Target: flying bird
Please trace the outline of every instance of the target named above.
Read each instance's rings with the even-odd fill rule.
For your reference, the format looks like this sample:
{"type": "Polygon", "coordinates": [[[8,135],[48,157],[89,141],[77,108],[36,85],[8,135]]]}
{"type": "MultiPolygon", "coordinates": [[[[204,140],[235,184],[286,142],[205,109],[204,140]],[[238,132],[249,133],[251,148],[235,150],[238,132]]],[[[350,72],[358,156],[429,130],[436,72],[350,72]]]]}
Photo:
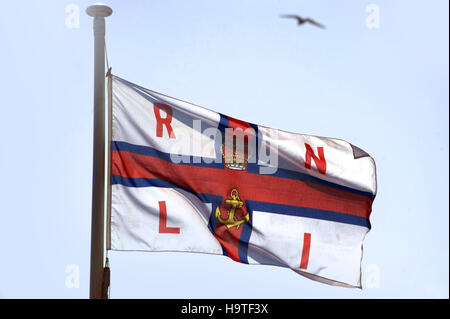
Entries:
{"type": "Polygon", "coordinates": [[[296,19],[298,23],[296,24],[301,25],[302,25],[305,23],[309,23],[314,25],[323,29],[325,29],[325,26],[309,18],[303,18],[299,16],[295,15],[283,15],[280,17],[285,18],[291,18],[296,19]]]}

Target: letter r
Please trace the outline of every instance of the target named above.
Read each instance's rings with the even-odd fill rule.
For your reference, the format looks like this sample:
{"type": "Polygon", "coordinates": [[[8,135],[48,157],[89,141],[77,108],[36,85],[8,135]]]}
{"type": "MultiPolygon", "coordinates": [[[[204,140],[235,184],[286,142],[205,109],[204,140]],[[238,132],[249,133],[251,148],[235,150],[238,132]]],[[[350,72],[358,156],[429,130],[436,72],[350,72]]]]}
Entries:
{"type": "Polygon", "coordinates": [[[175,135],[173,129],[171,125],[172,117],[172,109],[167,105],[159,103],[154,103],[154,112],[157,124],[156,131],[156,136],[159,137],[163,137],[163,126],[166,126],[167,132],[168,130],[169,138],[175,139],[175,135]],[[166,118],[162,118],[160,112],[161,108],[166,114],[166,118]]]}

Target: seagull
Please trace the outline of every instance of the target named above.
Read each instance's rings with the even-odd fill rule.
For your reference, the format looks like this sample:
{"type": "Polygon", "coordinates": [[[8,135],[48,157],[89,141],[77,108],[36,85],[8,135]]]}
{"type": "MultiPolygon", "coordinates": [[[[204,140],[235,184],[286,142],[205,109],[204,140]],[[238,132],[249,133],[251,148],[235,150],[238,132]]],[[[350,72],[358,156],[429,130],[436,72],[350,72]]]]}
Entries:
{"type": "Polygon", "coordinates": [[[283,15],[280,17],[285,18],[293,18],[297,20],[298,24],[299,25],[303,25],[301,24],[307,23],[307,22],[312,24],[323,29],[325,29],[325,26],[309,18],[303,18],[299,16],[295,15],[283,15]]]}

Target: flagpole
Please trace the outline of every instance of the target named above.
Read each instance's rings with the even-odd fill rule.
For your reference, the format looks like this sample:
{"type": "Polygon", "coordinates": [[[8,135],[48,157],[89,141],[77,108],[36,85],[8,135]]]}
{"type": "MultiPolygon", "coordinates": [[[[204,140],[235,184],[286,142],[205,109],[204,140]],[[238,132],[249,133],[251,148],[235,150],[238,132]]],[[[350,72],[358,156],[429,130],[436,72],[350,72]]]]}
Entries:
{"type": "Polygon", "coordinates": [[[104,4],[93,4],[86,9],[86,13],[90,16],[94,18],[93,24],[94,38],[94,127],[93,150],[93,170],[92,203],[91,240],[90,281],[90,299],[100,299],[102,295],[103,267],[104,249],[104,221],[105,179],[105,17],[112,15],[112,9],[104,4]]]}

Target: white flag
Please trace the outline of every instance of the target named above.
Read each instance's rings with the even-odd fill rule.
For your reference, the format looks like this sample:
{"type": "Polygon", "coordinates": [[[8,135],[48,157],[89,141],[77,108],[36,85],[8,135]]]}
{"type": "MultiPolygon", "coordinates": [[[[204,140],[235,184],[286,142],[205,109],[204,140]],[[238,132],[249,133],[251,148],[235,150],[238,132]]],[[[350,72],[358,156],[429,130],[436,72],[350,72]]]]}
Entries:
{"type": "Polygon", "coordinates": [[[275,265],[287,267],[312,279],[330,284],[354,287],[361,287],[362,241],[370,228],[369,216],[376,191],[375,162],[366,152],[343,140],[292,133],[248,123],[138,86],[112,75],[113,105],[112,134],[112,194],[110,236],[112,250],[171,251],[183,251],[224,255],[242,263],[275,265]]]}

